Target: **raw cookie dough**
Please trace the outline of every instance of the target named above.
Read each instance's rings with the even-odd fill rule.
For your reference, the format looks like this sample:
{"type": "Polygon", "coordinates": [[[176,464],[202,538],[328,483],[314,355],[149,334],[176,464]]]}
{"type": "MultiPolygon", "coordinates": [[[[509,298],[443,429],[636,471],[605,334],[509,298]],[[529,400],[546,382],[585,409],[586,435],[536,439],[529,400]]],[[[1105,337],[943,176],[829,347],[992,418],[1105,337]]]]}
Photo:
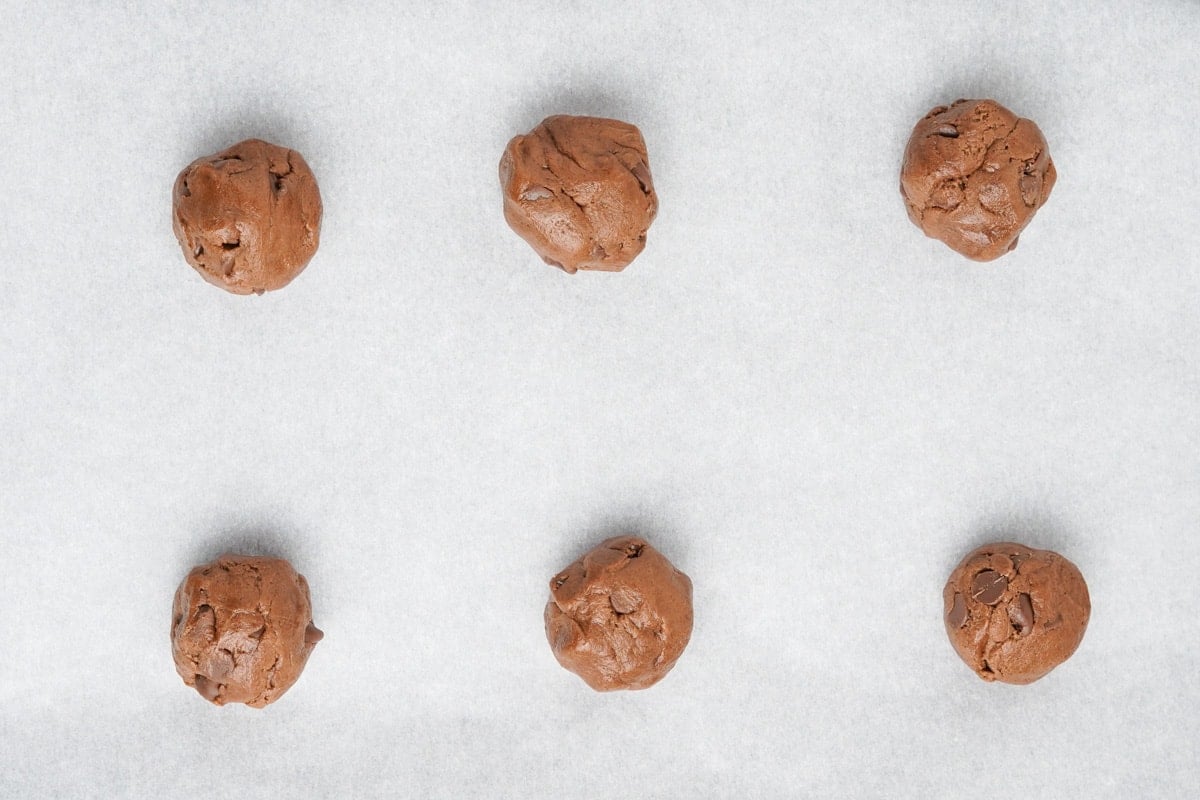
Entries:
{"type": "Polygon", "coordinates": [[[511,228],[529,243],[546,263],[572,274],[579,270],[621,271],[644,249],[647,231],[656,215],[657,205],[644,141],[637,127],[617,120],[576,116],[550,116],[528,134],[516,136],[508,144],[499,167],[506,219],[511,228]]]}
{"type": "Polygon", "coordinates": [[[178,175],[173,190],[174,231],[188,263],[209,282],[236,294],[259,294],[284,287],[303,270],[318,248],[322,206],[320,195],[313,173],[299,153],[253,138],[190,164],[178,175]]]}
{"type": "Polygon", "coordinates": [[[1090,601],[1086,583],[1075,565],[1057,553],[1008,542],[985,545],[967,555],[953,571],[944,589],[944,621],[950,640],[960,657],[984,680],[1026,685],[1040,678],[1070,657],[1081,643],[1090,615],[1090,601]]]}
{"type": "Polygon", "coordinates": [[[565,668],[579,675],[590,687],[598,691],[647,688],[660,680],[670,671],[688,643],[693,626],[692,581],[642,539],[631,536],[610,538],[559,573],[550,581],[551,599],[545,609],[544,619],[547,638],[558,661],[565,668]]]}
{"type": "Polygon", "coordinates": [[[177,671],[188,686],[193,686],[203,698],[217,705],[237,702],[260,708],[278,699],[297,681],[314,646],[324,635],[313,625],[308,583],[285,560],[238,555],[224,555],[214,562],[194,568],[179,587],[174,600],[172,628],[172,651],[177,671]]]}
{"type": "Polygon", "coordinates": [[[1057,178],[1043,134],[1031,120],[1020,118],[993,100],[959,100],[949,106],[938,106],[917,123],[907,145],[901,171],[900,188],[909,217],[926,235],[940,240],[964,256],[981,262],[996,259],[1015,248],[1021,231],[1047,199],[1057,178]]]}

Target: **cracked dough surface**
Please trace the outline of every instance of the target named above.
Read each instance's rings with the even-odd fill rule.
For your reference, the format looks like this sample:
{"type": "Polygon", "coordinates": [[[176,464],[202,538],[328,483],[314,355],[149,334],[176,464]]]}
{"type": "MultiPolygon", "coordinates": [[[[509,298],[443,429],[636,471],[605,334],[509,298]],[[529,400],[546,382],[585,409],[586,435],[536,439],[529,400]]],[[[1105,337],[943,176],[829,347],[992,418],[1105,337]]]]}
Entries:
{"type": "Polygon", "coordinates": [[[972,260],[990,261],[1016,248],[1020,233],[1049,197],[1057,176],[1043,134],[1031,120],[1021,118],[991,99],[959,99],[949,106],[934,107],[915,127],[906,148],[901,171],[900,189],[909,218],[929,236],[940,240],[953,249],[972,260]]]}
{"type": "Polygon", "coordinates": [[[318,248],[322,205],[315,177],[300,153],[252,138],[213,155],[198,159],[183,170],[176,179],[173,194],[173,227],[186,260],[206,281],[236,294],[259,294],[286,286],[304,269],[318,248]]]}
{"type": "Polygon", "coordinates": [[[185,682],[213,704],[240,703],[261,708],[282,696],[299,677],[314,646],[324,635],[313,624],[309,588],[303,576],[296,573],[288,562],[280,559],[225,554],[214,562],[194,568],[179,587],[174,600],[172,628],[172,651],[176,669],[185,682]]]}
{"type": "Polygon", "coordinates": [[[514,137],[508,144],[499,167],[506,219],[511,228],[529,243],[547,263],[570,273],[582,270],[621,271],[644,249],[647,232],[656,215],[657,205],[643,136],[635,126],[617,120],[577,116],[550,116],[527,134],[514,137]]]}
{"type": "Polygon", "coordinates": [[[580,676],[590,687],[598,691],[647,688],[660,680],[671,670],[688,643],[693,626],[692,587],[690,579],[641,538],[629,536],[608,539],[555,576],[550,582],[551,598],[544,615],[547,638],[560,665],[580,676]]]}
{"type": "Polygon", "coordinates": [[[1042,677],[1072,656],[1083,638],[1090,615],[1090,598],[1083,576],[1073,563],[1053,551],[1036,549],[1007,541],[985,545],[968,554],[952,573],[944,589],[944,619],[948,635],[959,656],[984,680],[1026,685],[1042,677]]]}

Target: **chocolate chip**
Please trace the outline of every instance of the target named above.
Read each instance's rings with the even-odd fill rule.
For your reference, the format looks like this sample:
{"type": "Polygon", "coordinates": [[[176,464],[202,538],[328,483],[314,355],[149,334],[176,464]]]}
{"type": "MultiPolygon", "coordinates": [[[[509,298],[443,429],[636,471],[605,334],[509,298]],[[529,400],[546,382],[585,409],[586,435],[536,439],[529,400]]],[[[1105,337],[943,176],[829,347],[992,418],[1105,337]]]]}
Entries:
{"type": "Polygon", "coordinates": [[[974,600],[989,605],[994,605],[1001,599],[1008,586],[1007,578],[992,570],[986,570],[977,574],[974,579],[972,585],[971,595],[974,600]]]}
{"type": "Polygon", "coordinates": [[[951,124],[947,123],[939,126],[935,131],[936,135],[948,138],[958,138],[959,133],[956,127],[951,124]]]}
{"type": "Polygon", "coordinates": [[[954,596],[953,605],[946,617],[947,624],[956,629],[962,627],[966,622],[968,618],[968,611],[963,596],[956,592],[954,596]]]}
{"type": "Polygon", "coordinates": [[[310,622],[307,626],[305,631],[304,642],[307,644],[314,644],[320,641],[324,638],[324,633],[313,624],[310,622]]]}
{"type": "Polygon", "coordinates": [[[639,162],[630,170],[639,183],[640,187],[644,193],[649,194],[651,186],[651,180],[648,168],[644,163],[639,162]]]}
{"type": "Polygon", "coordinates": [[[629,614],[634,611],[641,605],[642,599],[638,592],[628,587],[617,587],[610,595],[610,603],[614,611],[619,615],[629,614]]]}
{"type": "Polygon", "coordinates": [[[220,684],[200,674],[196,674],[194,678],[194,685],[199,694],[207,700],[211,702],[216,700],[220,693],[220,684]]]}
{"type": "Polygon", "coordinates": [[[1031,206],[1035,205],[1041,192],[1043,181],[1040,175],[1032,174],[1023,174],[1019,179],[1018,184],[1020,193],[1023,201],[1027,206],[1031,206]]]}
{"type": "Polygon", "coordinates": [[[195,630],[211,640],[216,639],[216,627],[215,612],[212,606],[206,604],[202,604],[197,607],[195,615],[193,619],[193,625],[195,630]]]}
{"type": "Polygon", "coordinates": [[[553,197],[554,193],[549,188],[539,185],[535,185],[528,188],[520,194],[520,199],[524,201],[531,202],[547,199],[553,197]]]}
{"type": "Polygon", "coordinates": [[[1027,632],[1033,627],[1034,617],[1030,595],[1022,592],[1008,607],[1008,615],[1011,623],[1018,636],[1027,632]]]}

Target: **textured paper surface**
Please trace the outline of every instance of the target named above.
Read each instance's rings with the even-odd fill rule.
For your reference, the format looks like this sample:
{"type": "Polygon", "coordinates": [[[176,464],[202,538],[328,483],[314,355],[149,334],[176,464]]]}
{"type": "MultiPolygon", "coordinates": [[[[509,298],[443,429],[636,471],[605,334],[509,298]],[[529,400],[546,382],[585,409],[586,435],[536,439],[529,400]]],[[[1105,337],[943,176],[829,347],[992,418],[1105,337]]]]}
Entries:
{"type": "Polygon", "coordinates": [[[884,3],[203,4],[5,4],[0,64],[0,797],[881,798],[1195,796],[1200,699],[1196,665],[1200,497],[1200,154],[1194,143],[1200,4],[1158,2],[884,3]],[[553,112],[626,118],[643,130],[662,207],[645,252],[624,274],[566,276],[544,265],[504,224],[495,168],[506,140],[553,112]],[[1038,123],[1049,141],[1060,182],[1013,254],[986,266],[965,261],[910,226],[897,190],[899,158],[913,123],[931,107],[964,96],[991,96],[1038,123]],[[260,298],[223,295],[187,268],[170,229],[170,185],[188,161],[253,135],[299,149],[317,174],[326,208],[320,253],[289,289],[260,298]],[[296,688],[266,711],[209,707],[174,674],[168,642],[171,595],[188,568],[229,548],[286,556],[309,578],[321,642],[296,688]],[[601,537],[628,530],[646,535],[695,581],[695,637],[672,675],[648,692],[598,696],[555,664],[540,628],[549,577],[601,537]],[[984,685],[955,656],[941,627],[941,585],[959,557],[998,536],[1062,551],[1080,566],[1093,592],[1093,624],[1074,659],[1030,688],[984,685]]]}

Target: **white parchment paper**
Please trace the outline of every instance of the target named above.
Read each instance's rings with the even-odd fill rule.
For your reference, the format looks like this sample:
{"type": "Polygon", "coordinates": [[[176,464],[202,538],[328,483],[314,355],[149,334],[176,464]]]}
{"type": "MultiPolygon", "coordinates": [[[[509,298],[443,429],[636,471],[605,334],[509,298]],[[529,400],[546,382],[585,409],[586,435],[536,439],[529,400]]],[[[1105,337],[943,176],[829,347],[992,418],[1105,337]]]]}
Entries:
{"type": "Polygon", "coordinates": [[[4,3],[0,59],[0,797],[739,798],[1194,797],[1199,776],[1198,579],[1200,568],[1200,154],[1195,145],[1200,7],[1196,2],[664,3],[90,3],[4,3]],[[567,276],[545,266],[503,222],[495,167],[507,139],[554,112],[627,118],[644,132],[662,208],[644,253],[624,274],[567,276]],[[992,96],[1043,128],[1060,178],[1014,253],[991,265],[969,263],[910,226],[897,191],[899,157],[914,122],[936,104],[992,96]],[[170,231],[170,185],[188,161],[253,135],[299,149],[317,174],[326,207],[320,252],[288,289],[256,299],[223,294],[189,270],[170,231]],[[296,688],[266,711],[209,707],[173,673],[168,638],[172,592],[190,567],[230,549],[287,556],[310,580],[321,642],[296,688]],[[551,575],[604,536],[628,530],[648,537],[695,581],[695,637],[672,675],[648,692],[597,696],[553,661],[540,619],[551,575]],[[1032,687],[985,686],[954,656],[941,625],[941,586],[964,552],[998,537],[1064,552],[1088,578],[1093,622],[1076,657],[1032,687]]]}

